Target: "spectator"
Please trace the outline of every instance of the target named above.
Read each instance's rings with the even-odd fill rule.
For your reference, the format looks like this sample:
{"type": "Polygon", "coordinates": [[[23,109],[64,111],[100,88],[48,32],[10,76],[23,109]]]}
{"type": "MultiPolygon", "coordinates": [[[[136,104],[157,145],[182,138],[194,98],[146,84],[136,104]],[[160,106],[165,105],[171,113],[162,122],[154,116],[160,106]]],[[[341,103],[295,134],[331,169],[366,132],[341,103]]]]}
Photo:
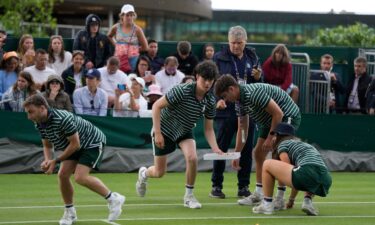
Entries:
{"type": "MultiPolygon", "coordinates": [[[[254,49],[246,47],[247,39],[247,34],[245,29],[240,26],[230,27],[228,34],[228,47],[224,48],[214,56],[214,60],[218,67],[220,75],[229,74],[236,79],[238,83],[245,84],[259,82],[262,80],[258,57],[254,49]]],[[[215,120],[217,131],[217,139],[220,149],[227,153],[233,137],[236,132],[238,127],[237,116],[235,109],[235,104],[219,99],[216,106],[217,114],[215,120]]],[[[250,181],[250,175],[252,164],[252,151],[255,123],[250,120],[248,132],[248,138],[245,140],[246,144],[241,152],[240,165],[241,169],[237,172],[238,186],[237,197],[246,197],[250,195],[248,188],[250,181]]],[[[212,190],[209,196],[217,198],[225,198],[225,195],[222,191],[224,178],[223,174],[225,169],[225,161],[219,160],[213,161],[213,170],[211,179],[212,183],[212,190]]],[[[242,129],[239,135],[244,136],[245,131],[242,129]]]]}
{"type": "Polygon", "coordinates": [[[178,84],[180,84],[182,80],[185,76],[182,72],[177,69],[179,64],[177,58],[173,56],[171,56],[166,58],[164,66],[164,69],[155,74],[155,77],[156,85],[157,83],[160,87],[163,94],[167,93],[170,89],[178,84]]]}
{"type": "Polygon", "coordinates": [[[7,34],[5,30],[0,30],[0,63],[3,59],[3,56],[5,52],[3,49],[3,46],[6,44],[7,34]]]}
{"type": "Polygon", "coordinates": [[[206,43],[203,47],[202,61],[205,60],[213,60],[214,55],[215,53],[215,49],[213,44],[211,43],[206,43]]]}
{"type": "Polygon", "coordinates": [[[120,69],[126,73],[133,72],[136,68],[136,63],[138,59],[140,51],[146,51],[148,47],[147,41],[141,27],[135,24],[135,20],[137,16],[134,9],[133,5],[124,4],[119,15],[120,21],[114,25],[112,27],[108,33],[109,38],[115,48],[115,54],[120,60],[120,69]],[[125,64],[130,65],[130,67],[125,65],[125,64]]]}
{"type": "Polygon", "coordinates": [[[163,94],[160,90],[160,86],[156,84],[153,84],[149,86],[149,91],[146,95],[148,104],[147,109],[150,110],[151,110],[153,105],[159,98],[163,96],[163,94]]]}
{"type": "Polygon", "coordinates": [[[79,31],[73,43],[73,50],[79,50],[84,51],[85,57],[85,66],[87,69],[103,67],[106,63],[107,59],[112,55],[112,50],[111,46],[110,41],[106,35],[100,33],[100,25],[101,21],[99,17],[95,14],[91,14],[87,16],[85,26],[86,26],[84,30],[79,31]]]}
{"type": "Polygon", "coordinates": [[[341,80],[341,76],[337,73],[332,71],[333,70],[334,62],[332,55],[328,54],[326,54],[321,57],[320,65],[320,69],[327,72],[329,74],[331,82],[330,81],[331,86],[330,95],[330,100],[329,104],[330,108],[330,112],[342,113],[342,108],[338,106],[339,102],[339,98],[340,94],[345,94],[345,89],[343,85],[341,80]]]}
{"type": "Polygon", "coordinates": [[[373,115],[375,115],[375,77],[374,77],[371,82],[367,90],[366,94],[367,102],[367,106],[368,114],[373,115]]]}
{"type": "Polygon", "coordinates": [[[76,114],[80,114],[98,116],[106,116],[107,114],[108,98],[107,94],[103,89],[99,88],[99,84],[101,79],[101,73],[96,69],[91,69],[85,74],[87,86],[82,87],[75,90],[73,94],[74,109],[76,114]]]}
{"type": "Polygon", "coordinates": [[[164,58],[158,56],[158,42],[155,40],[152,39],[148,40],[148,48],[146,56],[149,58],[151,66],[151,72],[152,74],[156,74],[158,72],[163,68],[164,64],[164,58]]]}
{"type": "Polygon", "coordinates": [[[56,74],[57,75],[61,76],[62,72],[68,68],[72,63],[72,55],[69,51],[65,51],[64,46],[64,42],[61,36],[59,35],[55,35],[51,36],[48,49],[49,59],[48,67],[49,67],[55,70],[56,74]]]}
{"type": "Polygon", "coordinates": [[[366,58],[361,57],[357,57],[354,61],[354,75],[351,80],[347,89],[347,97],[346,104],[348,113],[359,113],[366,114],[366,91],[371,81],[371,77],[367,73],[367,62],[366,58]]]}
{"type": "Polygon", "coordinates": [[[33,37],[29,34],[25,34],[23,35],[22,35],[19,41],[19,43],[17,51],[19,55],[21,62],[21,69],[34,65],[35,60],[33,59],[35,58],[34,41],[33,37]]]}
{"type": "Polygon", "coordinates": [[[292,68],[291,61],[287,47],[283,44],[278,44],[273,50],[270,57],[266,60],[262,66],[263,73],[265,82],[279,87],[288,93],[291,97],[295,103],[298,103],[299,91],[298,87],[292,83],[292,68]]]}
{"type": "Polygon", "coordinates": [[[138,60],[136,65],[135,74],[139,77],[143,78],[145,81],[146,88],[147,88],[153,83],[155,83],[155,77],[151,70],[151,66],[150,61],[148,57],[144,55],[141,55],[138,60]]]}
{"type": "Polygon", "coordinates": [[[24,112],[23,103],[26,99],[26,98],[39,92],[36,88],[32,77],[30,73],[22,71],[19,75],[16,83],[5,92],[2,99],[2,104],[1,108],[7,110],[15,112],[24,112]]]}
{"type": "Polygon", "coordinates": [[[193,83],[195,81],[195,77],[193,76],[188,75],[186,76],[182,79],[181,83],[193,83]]]}
{"type": "Polygon", "coordinates": [[[18,56],[16,52],[15,51],[11,51],[4,54],[3,59],[1,62],[0,69],[0,101],[2,98],[3,93],[16,83],[18,75],[20,71],[20,67],[19,63],[20,61],[18,56]]]}
{"type": "Polygon", "coordinates": [[[61,76],[55,75],[50,75],[47,80],[46,85],[45,92],[42,93],[42,94],[48,102],[49,106],[53,108],[66,110],[71,112],[73,111],[72,106],[69,95],[64,91],[64,84],[62,79],[61,76]]]}
{"type": "Polygon", "coordinates": [[[119,66],[120,64],[119,59],[115,56],[113,56],[108,59],[107,66],[102,68],[98,69],[101,75],[101,79],[100,86],[107,94],[108,98],[108,107],[112,108],[114,104],[115,98],[115,89],[116,91],[118,85],[121,84],[126,84],[130,81],[129,80],[127,76],[123,71],[119,70],[119,66]]]}
{"type": "Polygon", "coordinates": [[[48,59],[48,53],[43,49],[38,49],[36,50],[35,61],[35,65],[28,67],[25,68],[24,71],[28,72],[32,75],[37,89],[41,90],[47,80],[49,75],[57,74],[56,73],[53,69],[47,67],[48,59]]]}
{"type": "Polygon", "coordinates": [[[139,117],[141,111],[147,110],[147,103],[146,99],[142,96],[143,89],[145,86],[145,82],[142,78],[138,77],[133,77],[135,78],[130,78],[131,82],[130,89],[128,85],[124,90],[116,89],[116,95],[114,107],[114,117],[139,117]]]}
{"type": "Polygon", "coordinates": [[[197,57],[191,52],[191,43],[187,41],[179,41],[177,45],[177,53],[173,55],[177,58],[178,62],[178,69],[183,73],[186,75],[193,75],[193,71],[195,67],[198,63],[199,61],[197,57]]]}
{"type": "Polygon", "coordinates": [[[85,75],[87,71],[85,67],[84,68],[84,63],[85,59],[84,52],[79,50],[74,50],[72,56],[72,65],[65,70],[63,71],[62,76],[64,83],[64,90],[70,97],[70,99],[73,103],[73,94],[74,90],[75,90],[86,85],[85,75]]]}

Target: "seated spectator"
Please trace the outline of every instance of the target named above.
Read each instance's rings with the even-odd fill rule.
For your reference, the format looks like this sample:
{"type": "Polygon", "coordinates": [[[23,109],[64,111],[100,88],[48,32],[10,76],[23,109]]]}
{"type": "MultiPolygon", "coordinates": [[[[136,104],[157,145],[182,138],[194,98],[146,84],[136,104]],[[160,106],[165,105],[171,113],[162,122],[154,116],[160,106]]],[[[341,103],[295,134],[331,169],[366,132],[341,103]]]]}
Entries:
{"type": "Polygon", "coordinates": [[[191,52],[191,43],[187,41],[179,41],[177,47],[177,53],[173,55],[177,58],[178,62],[178,69],[183,73],[186,75],[192,75],[195,67],[198,63],[199,61],[197,57],[191,52]]]}
{"type": "Polygon", "coordinates": [[[35,59],[34,41],[32,36],[29,34],[25,34],[20,38],[18,47],[17,52],[20,58],[21,62],[21,69],[34,65],[35,59]]]}
{"type": "Polygon", "coordinates": [[[70,97],[70,99],[73,103],[73,94],[74,90],[75,90],[86,85],[86,82],[85,75],[87,71],[84,65],[85,58],[84,53],[83,51],[75,50],[77,51],[73,51],[72,58],[72,65],[65,70],[63,71],[62,76],[64,83],[64,90],[70,97]]]}
{"type": "Polygon", "coordinates": [[[337,73],[332,71],[333,70],[334,62],[332,55],[328,54],[326,54],[321,57],[320,65],[320,69],[327,72],[329,74],[330,84],[331,89],[330,92],[330,102],[329,104],[330,108],[330,112],[342,113],[342,109],[338,105],[338,101],[340,94],[345,94],[345,89],[343,85],[341,80],[341,76],[337,73]]]}
{"type": "Polygon", "coordinates": [[[5,92],[3,96],[1,107],[3,109],[15,112],[24,112],[23,103],[26,99],[28,97],[34,94],[36,94],[40,92],[36,89],[35,84],[31,75],[29,72],[23,72],[25,71],[19,73],[19,75],[16,83],[5,92]]]}
{"type": "Polygon", "coordinates": [[[279,87],[288,93],[291,97],[296,104],[299,96],[299,90],[297,86],[292,83],[292,68],[291,61],[288,50],[284,44],[278,44],[273,50],[270,57],[264,62],[262,66],[265,82],[279,87]]]}
{"type": "Polygon", "coordinates": [[[29,72],[32,76],[35,83],[37,90],[41,90],[47,80],[49,75],[52,75],[57,73],[52,69],[47,67],[48,59],[48,53],[43,49],[37,49],[35,57],[35,65],[28,67],[27,66],[24,70],[25,72],[29,72]]]}
{"type": "Polygon", "coordinates": [[[107,66],[98,69],[101,75],[101,79],[100,86],[104,91],[106,91],[108,98],[108,107],[111,108],[113,107],[115,99],[115,91],[117,88],[118,84],[126,84],[130,81],[129,80],[126,74],[122,71],[119,68],[120,63],[118,58],[115,56],[113,56],[109,58],[107,62],[107,66]]]}
{"type": "Polygon", "coordinates": [[[113,116],[116,117],[139,117],[141,111],[147,110],[147,101],[142,95],[143,88],[145,87],[145,82],[141,77],[130,78],[132,84],[126,86],[125,90],[116,89],[116,95],[114,107],[114,111],[113,116]]]}
{"type": "Polygon", "coordinates": [[[149,86],[149,91],[146,95],[148,103],[147,108],[148,110],[152,110],[152,107],[155,102],[161,97],[163,96],[163,94],[160,90],[160,86],[156,84],[153,84],[149,86]]]}
{"type": "Polygon", "coordinates": [[[144,55],[141,55],[138,60],[136,65],[135,74],[139,77],[143,78],[145,80],[146,86],[147,87],[148,87],[153,83],[155,83],[155,77],[153,73],[151,71],[151,67],[150,62],[148,57],[144,55]]]}
{"type": "Polygon", "coordinates": [[[193,83],[195,81],[195,77],[193,76],[188,75],[186,76],[182,79],[181,83],[193,83]]]}
{"type": "Polygon", "coordinates": [[[55,75],[50,75],[47,80],[46,85],[45,91],[41,94],[44,96],[48,103],[50,107],[58,109],[63,109],[71,112],[73,111],[72,106],[69,95],[64,91],[64,84],[62,79],[61,76],[55,75]]]}
{"type": "Polygon", "coordinates": [[[182,80],[185,76],[182,72],[177,69],[179,64],[177,58],[173,56],[171,56],[166,58],[165,62],[164,69],[155,74],[155,78],[156,84],[158,84],[160,87],[163,94],[167,93],[170,89],[178,84],[180,84],[182,80]]]}
{"type": "Polygon", "coordinates": [[[203,46],[202,58],[202,62],[204,60],[213,60],[214,55],[215,53],[215,49],[213,44],[212,43],[208,43],[203,46]]]}
{"type": "Polygon", "coordinates": [[[72,63],[72,55],[69,51],[65,51],[64,47],[64,43],[62,37],[59,35],[54,35],[52,36],[51,36],[48,49],[49,59],[48,67],[55,70],[56,74],[57,75],[61,76],[62,72],[68,68],[72,63]]]}
{"type": "Polygon", "coordinates": [[[148,48],[146,56],[149,58],[151,66],[151,72],[152,74],[156,74],[158,72],[163,68],[164,64],[164,58],[158,56],[158,42],[155,40],[152,39],[148,40],[148,48]]]}
{"type": "Polygon", "coordinates": [[[90,115],[97,116],[106,116],[107,114],[108,98],[107,94],[103,89],[99,88],[99,84],[101,79],[101,73],[96,69],[90,69],[85,76],[86,78],[86,82],[87,86],[82,87],[75,90],[73,94],[74,109],[76,114],[90,115]]]}
{"type": "Polygon", "coordinates": [[[0,69],[0,101],[2,98],[2,96],[4,92],[5,92],[12,86],[16,83],[18,77],[18,73],[20,72],[19,60],[20,61],[18,56],[16,52],[15,51],[11,51],[4,54],[3,59],[1,62],[0,69]]]}
{"type": "Polygon", "coordinates": [[[373,77],[372,81],[369,86],[367,90],[366,96],[367,100],[367,106],[368,114],[373,115],[375,115],[375,77],[373,77]]]}
{"type": "Polygon", "coordinates": [[[362,57],[357,57],[354,61],[354,75],[351,80],[347,89],[347,95],[346,104],[348,113],[359,113],[366,114],[366,91],[371,81],[371,77],[367,73],[367,62],[366,58],[362,57]]]}
{"type": "Polygon", "coordinates": [[[5,45],[7,37],[7,34],[5,30],[0,30],[0,62],[2,61],[3,57],[3,56],[5,52],[3,49],[4,44],[5,45]]]}

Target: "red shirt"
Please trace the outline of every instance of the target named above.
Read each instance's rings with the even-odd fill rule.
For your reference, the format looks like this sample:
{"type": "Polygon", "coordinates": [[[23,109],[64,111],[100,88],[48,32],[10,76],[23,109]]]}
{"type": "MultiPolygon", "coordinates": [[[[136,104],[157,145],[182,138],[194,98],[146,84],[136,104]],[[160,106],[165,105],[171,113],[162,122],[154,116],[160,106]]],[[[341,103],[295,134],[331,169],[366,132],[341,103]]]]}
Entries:
{"type": "Polygon", "coordinates": [[[292,67],[291,63],[285,64],[280,67],[276,67],[272,62],[272,57],[270,57],[263,63],[262,68],[265,80],[265,82],[274,85],[278,86],[285,91],[289,88],[288,87],[292,84],[292,67]]]}

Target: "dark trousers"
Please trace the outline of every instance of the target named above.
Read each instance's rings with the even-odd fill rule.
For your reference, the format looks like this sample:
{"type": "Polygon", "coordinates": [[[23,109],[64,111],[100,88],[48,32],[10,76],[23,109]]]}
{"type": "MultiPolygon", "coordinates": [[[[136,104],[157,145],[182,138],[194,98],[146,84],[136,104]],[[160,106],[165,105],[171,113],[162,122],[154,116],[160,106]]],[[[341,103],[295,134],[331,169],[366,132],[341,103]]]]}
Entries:
{"type": "MultiPolygon", "coordinates": [[[[241,169],[237,172],[238,184],[238,188],[249,186],[250,180],[250,176],[252,165],[252,152],[254,135],[255,125],[254,121],[249,117],[249,123],[248,136],[244,147],[241,152],[240,163],[241,169]]],[[[228,118],[223,118],[215,119],[215,123],[217,131],[217,140],[219,147],[223,152],[227,152],[232,140],[235,135],[237,131],[237,117],[230,117],[228,118]]],[[[226,161],[224,160],[213,160],[213,170],[211,179],[212,183],[212,186],[223,188],[223,184],[224,178],[223,174],[225,169],[226,161]]]]}

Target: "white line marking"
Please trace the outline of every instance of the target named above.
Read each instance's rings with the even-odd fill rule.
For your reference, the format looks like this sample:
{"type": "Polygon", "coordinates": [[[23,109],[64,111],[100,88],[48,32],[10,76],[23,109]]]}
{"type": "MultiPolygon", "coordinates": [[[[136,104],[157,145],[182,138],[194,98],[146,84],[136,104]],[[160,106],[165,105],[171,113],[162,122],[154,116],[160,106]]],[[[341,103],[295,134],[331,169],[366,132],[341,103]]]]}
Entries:
{"type": "Polygon", "coordinates": [[[103,222],[113,225],[120,225],[120,224],[107,220],[102,220],[103,222]]]}
{"type": "MultiPolygon", "coordinates": [[[[143,221],[156,220],[160,221],[165,220],[213,220],[228,219],[226,220],[235,219],[296,219],[313,218],[310,216],[250,216],[228,217],[220,217],[214,216],[216,217],[180,217],[174,218],[170,217],[162,218],[129,218],[119,219],[116,221],[143,221]]],[[[55,220],[42,220],[40,221],[18,221],[0,222],[0,224],[30,224],[35,223],[39,224],[44,223],[54,223],[57,221],[55,220]]],[[[316,218],[325,218],[329,219],[346,218],[371,218],[369,219],[375,218],[375,215],[353,215],[351,216],[323,216],[313,217],[316,218]]],[[[108,222],[110,221],[103,219],[80,219],[76,221],[79,222],[96,222],[101,221],[109,223],[108,222]]]]}
{"type": "MultiPolygon", "coordinates": [[[[0,207],[0,211],[2,209],[33,209],[54,208],[62,208],[65,206],[60,205],[57,205],[53,206],[6,206],[0,207]]],[[[142,204],[125,204],[124,207],[130,207],[149,206],[178,206],[183,204],[181,203],[169,203],[161,204],[146,203],[142,204]]],[[[375,202],[314,202],[314,204],[320,205],[329,204],[375,204],[375,202]]],[[[104,205],[75,205],[76,208],[82,208],[101,207],[107,207],[107,205],[102,204],[104,205]]],[[[215,205],[213,206],[220,205],[238,205],[238,203],[222,203],[218,202],[216,203],[212,202],[210,203],[201,203],[204,205],[215,205]]],[[[298,204],[303,202],[296,202],[298,204]]]]}

